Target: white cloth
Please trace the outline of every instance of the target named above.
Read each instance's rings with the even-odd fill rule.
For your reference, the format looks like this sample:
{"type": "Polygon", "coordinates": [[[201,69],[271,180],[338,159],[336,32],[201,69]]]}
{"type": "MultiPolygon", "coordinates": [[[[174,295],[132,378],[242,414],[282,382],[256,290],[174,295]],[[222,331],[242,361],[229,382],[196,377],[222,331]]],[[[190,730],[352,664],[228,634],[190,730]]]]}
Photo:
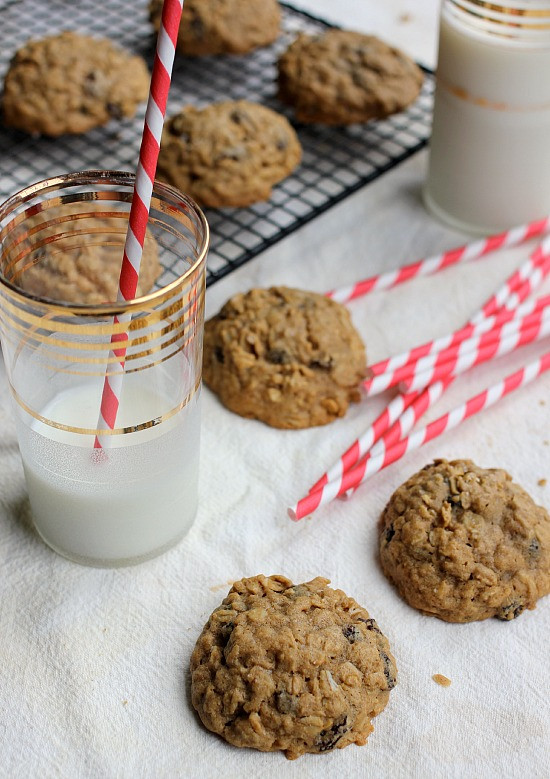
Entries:
{"type": "MultiPolygon", "coordinates": [[[[434,457],[472,457],[479,465],[505,467],[538,501],[550,507],[550,376],[546,376],[373,478],[350,501],[334,503],[307,521],[292,524],[285,511],[381,410],[387,396],[358,404],[342,419],[325,428],[285,432],[230,414],[207,389],[203,401],[199,514],[188,536],[166,555],[131,569],[101,570],[71,564],[48,549],[31,530],[24,482],[3,368],[0,407],[0,776],[13,779],[33,777],[170,779],[177,777],[405,777],[547,777],[549,773],[550,716],[548,710],[550,597],[509,624],[493,620],[457,626],[423,616],[407,606],[382,575],[376,554],[378,517],[390,494],[403,480],[434,457]],[[376,720],[367,745],[287,762],[282,755],[235,749],[203,729],[190,704],[188,667],[191,650],[210,612],[224,597],[232,580],[260,573],[282,573],[298,583],[322,574],[366,607],[389,638],[400,674],[386,710],[376,720]],[[453,682],[446,690],[431,680],[434,673],[446,674],[453,682]]],[[[207,314],[212,315],[233,292],[276,283],[323,291],[462,243],[466,237],[445,229],[426,213],[418,196],[427,158],[421,153],[312,222],[212,288],[207,293],[207,314]]],[[[528,252],[527,248],[499,252],[479,262],[360,299],[349,306],[355,323],[365,340],[370,360],[375,360],[460,325],[528,252]]],[[[541,344],[478,370],[457,382],[427,418],[433,418],[545,349],[541,344]]]]}
{"type": "MultiPolygon", "coordinates": [[[[403,602],[382,575],[376,556],[376,523],[381,510],[397,484],[435,456],[470,457],[481,465],[506,467],[536,500],[550,505],[550,486],[538,486],[539,479],[550,478],[550,376],[545,377],[373,478],[348,502],[337,502],[297,525],[288,520],[284,508],[300,496],[380,409],[386,397],[359,404],[332,426],[302,431],[281,431],[232,415],[204,390],[199,513],[190,533],[172,552],[138,567],[115,570],[90,569],[67,562],[45,547],[29,527],[24,481],[5,385],[0,402],[0,774],[11,777],[236,777],[246,776],[331,777],[438,777],[547,775],[549,732],[547,701],[550,597],[512,623],[493,621],[454,626],[418,614],[403,602]],[[297,583],[321,574],[366,606],[389,638],[399,669],[398,683],[366,746],[287,763],[284,757],[231,748],[201,727],[190,705],[187,668],[192,647],[210,612],[226,594],[231,580],[259,573],[283,573],[297,583]],[[431,680],[435,672],[448,676],[453,684],[445,690],[431,680]]],[[[279,282],[319,291],[458,243],[425,213],[417,197],[426,159],[421,154],[207,291],[210,315],[232,292],[279,282]]],[[[350,308],[373,360],[461,323],[528,250],[524,247],[354,302],[350,308]]],[[[431,413],[432,418],[527,359],[522,353],[463,377],[431,413]]],[[[542,345],[527,351],[541,354],[542,345]]]]}

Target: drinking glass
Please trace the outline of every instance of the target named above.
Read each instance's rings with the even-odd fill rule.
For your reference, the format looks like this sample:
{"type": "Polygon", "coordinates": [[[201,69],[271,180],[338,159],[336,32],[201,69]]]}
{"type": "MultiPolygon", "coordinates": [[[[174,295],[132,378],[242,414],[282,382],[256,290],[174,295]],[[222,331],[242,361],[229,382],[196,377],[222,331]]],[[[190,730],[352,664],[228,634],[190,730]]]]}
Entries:
{"type": "Polygon", "coordinates": [[[77,562],[101,567],[133,564],[162,553],[180,540],[193,522],[198,503],[201,368],[206,259],[210,232],[204,216],[192,200],[168,185],[154,184],[145,252],[160,258],[160,275],[154,288],[127,302],[116,302],[116,288],[109,291],[107,300],[98,303],[92,293],[100,271],[117,279],[127,230],[134,178],[129,172],[94,171],[60,176],[29,186],[0,205],[0,335],[33,520],[38,533],[53,550],[77,562]],[[105,375],[123,380],[114,429],[98,424],[105,375]],[[112,337],[127,338],[122,359],[111,352],[112,337]],[[63,280],[54,294],[57,273],[63,280]],[[93,448],[97,435],[104,448],[93,448]]]}

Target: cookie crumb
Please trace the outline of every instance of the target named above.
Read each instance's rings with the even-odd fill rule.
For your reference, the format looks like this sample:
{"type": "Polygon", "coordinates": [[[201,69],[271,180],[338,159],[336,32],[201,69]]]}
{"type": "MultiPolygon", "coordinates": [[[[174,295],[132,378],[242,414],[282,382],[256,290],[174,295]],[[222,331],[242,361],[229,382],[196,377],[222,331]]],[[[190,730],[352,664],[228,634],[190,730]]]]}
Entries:
{"type": "Polygon", "coordinates": [[[412,20],[412,15],[409,13],[405,12],[400,14],[398,18],[398,22],[404,24],[410,23],[412,20]]]}
{"type": "Polygon", "coordinates": [[[125,706],[128,704],[128,700],[126,699],[125,698],[122,702],[122,705],[125,706]]]}
{"type": "Polygon", "coordinates": [[[546,403],[544,399],[540,399],[539,401],[539,405],[544,406],[546,405],[546,403]]]}
{"type": "Polygon", "coordinates": [[[451,680],[445,676],[440,674],[433,674],[432,679],[439,685],[445,687],[449,687],[451,684],[451,680]]]}
{"type": "Polygon", "coordinates": [[[537,484],[542,487],[546,486],[547,482],[547,480],[546,478],[542,478],[538,480],[537,484]]]}
{"type": "Polygon", "coordinates": [[[228,585],[231,587],[234,584],[234,580],[227,580],[227,582],[221,584],[215,585],[213,585],[209,587],[210,591],[215,592],[221,590],[225,590],[228,585]]]}
{"type": "Polygon", "coordinates": [[[544,439],[543,444],[546,446],[550,445],[550,441],[549,440],[545,440],[544,439]]]}

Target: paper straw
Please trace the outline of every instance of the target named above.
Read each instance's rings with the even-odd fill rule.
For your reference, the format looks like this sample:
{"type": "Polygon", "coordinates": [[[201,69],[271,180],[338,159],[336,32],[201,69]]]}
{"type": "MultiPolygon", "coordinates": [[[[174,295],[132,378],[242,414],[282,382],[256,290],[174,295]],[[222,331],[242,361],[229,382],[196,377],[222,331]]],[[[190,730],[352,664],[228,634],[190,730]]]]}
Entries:
{"type": "MultiPolygon", "coordinates": [[[[417,393],[415,400],[403,413],[400,417],[360,460],[355,463],[355,467],[359,466],[366,458],[370,458],[386,450],[397,443],[411,432],[417,422],[441,397],[455,377],[450,375],[441,381],[436,382],[417,393]]],[[[359,487],[351,487],[338,495],[339,499],[346,500],[350,499],[359,487]]]]}
{"type": "Polygon", "coordinates": [[[497,314],[501,315],[512,312],[513,314],[519,307],[518,302],[520,302],[532,294],[532,293],[548,275],[550,271],[550,255],[546,263],[540,266],[535,271],[526,282],[514,290],[509,299],[497,314]]]}
{"type": "MultiPolygon", "coordinates": [[[[444,379],[429,386],[417,393],[418,402],[412,402],[401,416],[379,441],[373,445],[370,450],[371,456],[382,450],[383,446],[387,447],[397,442],[411,431],[417,422],[437,401],[456,377],[452,374],[444,379]],[[414,406],[414,414],[412,410],[414,406]]],[[[488,322],[501,320],[502,324],[512,319],[514,315],[523,316],[528,316],[544,309],[550,304],[550,295],[541,297],[533,301],[524,302],[515,310],[502,309],[495,317],[488,318],[488,322]]],[[[353,487],[338,497],[349,499],[358,487],[353,487]]],[[[412,392],[396,396],[395,401],[402,397],[410,398],[416,394],[412,392]]],[[[525,288],[522,294],[527,294],[529,290],[525,288]]]]}
{"type": "Polygon", "coordinates": [[[408,392],[426,387],[434,381],[438,381],[450,374],[456,377],[476,366],[510,353],[523,346],[540,340],[550,335],[550,318],[545,318],[540,324],[526,330],[515,333],[506,338],[489,343],[484,346],[461,355],[458,359],[454,359],[415,375],[412,379],[401,384],[402,391],[408,392]]]}
{"type": "MultiPolygon", "coordinates": [[[[150,87],[133,193],[118,289],[117,302],[124,302],[134,299],[136,292],[156,170],[177,39],[183,4],[183,0],[164,0],[150,87]]],[[[128,339],[127,331],[112,335],[108,365],[117,365],[117,370],[111,373],[107,369],[103,389],[97,429],[114,429],[119,405],[124,373],[126,350],[128,339]]],[[[109,445],[111,436],[95,436],[94,448],[99,449],[109,445]]],[[[114,324],[131,322],[131,314],[123,314],[114,317],[114,324]]]]}
{"type": "Polygon", "coordinates": [[[518,289],[527,285],[527,295],[531,292],[550,271],[550,239],[546,238],[520,267],[488,301],[472,320],[475,325],[484,318],[492,315],[502,307],[506,301],[506,308],[516,308],[518,299],[514,296],[518,289]]]}
{"type": "MultiPolygon", "coordinates": [[[[543,311],[550,303],[550,294],[531,301],[524,300],[543,279],[544,274],[534,274],[514,291],[511,282],[512,275],[507,280],[506,288],[510,290],[510,295],[502,301],[506,307],[499,309],[493,317],[489,317],[481,322],[476,326],[472,325],[473,317],[464,329],[465,331],[475,327],[491,329],[490,325],[496,326],[516,319],[520,319],[543,311]],[[510,308],[513,303],[517,308],[510,308]]],[[[441,382],[437,382],[419,391],[418,398],[423,400],[419,403],[413,403],[394,424],[393,430],[399,430],[400,439],[410,432],[420,417],[430,409],[456,377],[452,374],[444,379],[445,385],[441,387],[441,382]],[[413,405],[415,413],[409,413],[413,405]],[[436,391],[432,392],[433,387],[436,391]]],[[[387,446],[399,440],[390,430],[371,449],[371,453],[376,453],[381,449],[383,444],[387,446]]],[[[357,487],[348,490],[338,497],[351,497],[357,487]]],[[[406,398],[415,393],[406,393],[406,398]]],[[[487,307],[485,303],[481,310],[487,307]]]]}
{"type": "Polygon", "coordinates": [[[351,488],[356,488],[371,476],[403,457],[407,453],[413,451],[446,432],[457,427],[461,422],[492,406],[502,398],[515,390],[525,386],[550,369],[550,353],[546,353],[539,359],[529,364],[478,394],[459,406],[385,450],[371,457],[367,457],[361,464],[348,471],[342,479],[328,483],[315,492],[310,493],[288,509],[289,517],[296,521],[310,514],[351,488]]]}
{"type": "Polygon", "coordinates": [[[533,237],[543,234],[550,229],[550,216],[543,219],[534,221],[511,229],[416,262],[392,271],[370,277],[352,285],[339,288],[326,293],[328,297],[342,303],[347,302],[373,291],[388,289],[415,278],[431,275],[451,266],[481,258],[500,248],[508,248],[519,245],[533,237]]]}
{"type": "MultiPolygon", "coordinates": [[[[386,448],[408,434],[422,415],[427,412],[440,397],[454,379],[454,375],[445,377],[445,386],[441,386],[442,382],[437,382],[418,392],[419,402],[412,404],[394,424],[392,428],[370,449],[371,455],[376,454],[385,446],[386,448]],[[414,404],[415,413],[409,413],[414,404]],[[399,438],[395,435],[399,431],[399,438]]],[[[527,281],[514,292],[510,291],[510,296],[503,301],[507,307],[513,302],[519,306],[515,309],[501,308],[494,317],[488,318],[488,322],[498,320],[500,324],[511,320],[515,317],[521,318],[545,309],[550,296],[543,296],[534,301],[524,302],[527,297],[541,280],[543,276],[539,276],[527,281]]],[[[342,499],[349,499],[359,487],[353,487],[338,495],[342,499]]],[[[471,319],[465,329],[473,327],[471,319]]],[[[415,393],[407,393],[404,397],[409,397],[415,393]]],[[[512,290],[512,284],[508,283],[507,288],[512,290]]],[[[512,278],[513,274],[507,281],[512,278]]]]}
{"type": "MultiPolygon", "coordinates": [[[[387,375],[387,383],[386,387],[382,380],[374,383],[377,388],[368,394],[375,394],[398,383],[390,378],[393,372],[402,370],[402,379],[406,380],[408,376],[407,366],[433,354],[449,349],[471,337],[492,329],[490,324],[493,320],[489,316],[489,312],[499,312],[503,323],[508,318],[513,320],[523,313],[517,309],[519,304],[550,272],[550,240],[540,245],[527,262],[523,264],[487,302],[465,327],[448,336],[433,340],[407,351],[370,366],[373,377],[387,375]],[[525,281],[513,292],[512,280],[521,276],[525,281]],[[503,303],[506,303],[506,308],[502,310],[503,303]]],[[[371,386],[366,384],[367,389],[371,386]]]]}
{"type": "MultiPolygon", "coordinates": [[[[354,441],[344,453],[316,482],[308,491],[313,492],[328,482],[339,478],[362,458],[381,439],[385,439],[385,434],[397,425],[399,418],[414,401],[418,399],[413,425],[438,400],[454,378],[449,376],[445,381],[431,389],[429,387],[417,392],[404,393],[398,394],[362,435],[354,441]]],[[[495,316],[487,319],[487,325],[473,325],[471,320],[461,331],[469,336],[477,328],[483,333],[484,327],[491,328],[493,322],[497,325],[513,320],[515,316],[519,318],[542,311],[550,302],[550,295],[541,297],[535,301],[523,302],[531,288],[524,285],[517,293],[517,300],[522,302],[522,306],[514,310],[503,309],[495,316]]],[[[433,341],[395,357],[396,362],[393,368],[400,368],[403,355],[407,357],[418,350],[418,354],[428,353],[436,341],[433,341]]],[[[400,433],[405,436],[413,427],[405,427],[413,418],[407,415],[400,425],[400,433]]],[[[454,343],[454,336],[462,332],[457,330],[457,333],[442,339],[451,338],[450,344],[454,343]]],[[[390,361],[383,361],[377,365],[384,365],[390,361]]],[[[465,339],[457,338],[457,343],[465,339]]]]}
{"type": "Polygon", "coordinates": [[[369,366],[369,370],[373,376],[381,375],[397,369],[412,362],[416,362],[422,357],[439,352],[449,347],[456,345],[469,338],[488,332],[509,322],[529,317],[542,311],[550,305],[550,295],[546,295],[531,301],[525,302],[513,309],[503,308],[496,314],[481,321],[475,325],[470,322],[465,326],[449,334],[425,343],[369,366]]]}
{"type": "Polygon", "coordinates": [[[403,438],[411,432],[416,423],[427,411],[432,406],[441,398],[444,392],[455,378],[455,375],[449,375],[438,381],[433,383],[417,394],[416,398],[389,430],[386,433],[370,450],[371,454],[375,454],[396,444],[403,438]]]}
{"type": "Polygon", "coordinates": [[[507,353],[515,348],[528,342],[531,334],[536,339],[539,330],[550,324],[550,310],[531,314],[519,320],[514,320],[463,340],[448,347],[439,350],[394,369],[365,380],[362,385],[369,397],[380,393],[402,382],[404,387],[411,387],[419,376],[429,375],[430,370],[434,372],[434,376],[440,376],[439,369],[454,363],[459,366],[468,364],[468,359],[482,353],[496,356],[507,353]]]}
{"type": "Polygon", "coordinates": [[[355,440],[334,465],[330,467],[310,489],[309,492],[314,492],[329,481],[339,478],[342,474],[356,463],[381,437],[396,421],[407,408],[418,396],[417,392],[406,394],[398,394],[359,438],[355,440]]]}
{"type": "MultiPolygon", "coordinates": [[[[426,412],[432,406],[438,401],[455,377],[450,375],[440,381],[434,383],[421,392],[409,394],[416,398],[379,440],[352,467],[356,467],[365,458],[370,458],[394,445],[411,432],[416,423],[426,412]]],[[[337,496],[347,500],[352,496],[356,488],[350,488],[337,496]]],[[[343,477],[348,468],[339,477],[343,477]]]]}

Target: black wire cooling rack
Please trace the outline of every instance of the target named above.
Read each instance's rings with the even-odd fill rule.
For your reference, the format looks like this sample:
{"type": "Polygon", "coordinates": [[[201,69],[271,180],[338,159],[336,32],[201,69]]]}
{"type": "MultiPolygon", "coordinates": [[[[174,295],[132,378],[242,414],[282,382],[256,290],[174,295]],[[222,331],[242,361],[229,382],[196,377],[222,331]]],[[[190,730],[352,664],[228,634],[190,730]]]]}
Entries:
{"type": "MultiPolygon", "coordinates": [[[[220,99],[245,99],[260,102],[284,114],[294,124],[303,147],[303,159],[299,168],[275,188],[270,199],[247,208],[207,209],[206,214],[211,230],[211,243],[207,271],[207,284],[213,284],[307,222],[415,153],[426,144],[430,134],[434,81],[429,71],[419,98],[407,111],[384,120],[342,128],[295,124],[291,112],[278,102],[276,96],[276,61],[298,32],[317,33],[329,27],[327,22],[283,3],[282,33],[274,44],[245,55],[190,58],[176,56],[167,113],[175,113],[185,102],[201,106],[220,99]]],[[[36,38],[69,29],[92,35],[110,37],[122,46],[143,56],[151,67],[154,54],[155,36],[147,16],[147,3],[133,0],[0,0],[0,81],[15,51],[30,37],[36,38]]],[[[142,106],[136,117],[93,130],[82,136],[66,136],[56,139],[34,138],[0,127],[0,200],[39,179],[75,170],[97,169],[134,170],[139,150],[145,106],[142,106]]],[[[169,280],[171,269],[166,267],[161,281],[169,280]]]]}

